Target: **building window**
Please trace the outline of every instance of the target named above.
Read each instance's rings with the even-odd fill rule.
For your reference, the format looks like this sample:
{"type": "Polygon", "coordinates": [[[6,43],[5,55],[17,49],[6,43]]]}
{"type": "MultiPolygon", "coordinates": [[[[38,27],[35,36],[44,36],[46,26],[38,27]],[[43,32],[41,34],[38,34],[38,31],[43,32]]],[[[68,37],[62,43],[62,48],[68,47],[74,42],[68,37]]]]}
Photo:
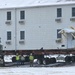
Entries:
{"type": "Polygon", "coordinates": [[[73,8],[72,9],[72,17],[75,17],[75,7],[73,8]]]}
{"type": "Polygon", "coordinates": [[[20,31],[20,40],[24,40],[25,38],[25,31],[20,31]]]}
{"type": "Polygon", "coordinates": [[[7,12],[7,20],[11,20],[11,12],[7,12]]]}
{"type": "MultiPolygon", "coordinates": [[[[75,40],[75,39],[72,35],[72,40],[75,40]]],[[[71,33],[74,35],[75,37],[75,33],[71,33]]]]}
{"type": "Polygon", "coordinates": [[[8,31],[7,34],[7,40],[11,40],[11,31],[8,31]]]}
{"type": "Polygon", "coordinates": [[[61,8],[57,8],[57,17],[62,17],[62,9],[61,8]]]}
{"type": "Polygon", "coordinates": [[[25,11],[20,11],[20,19],[25,19],[25,11]]]}
{"type": "Polygon", "coordinates": [[[57,34],[57,38],[61,38],[62,37],[61,33],[58,33],[61,29],[57,29],[57,34]]]}

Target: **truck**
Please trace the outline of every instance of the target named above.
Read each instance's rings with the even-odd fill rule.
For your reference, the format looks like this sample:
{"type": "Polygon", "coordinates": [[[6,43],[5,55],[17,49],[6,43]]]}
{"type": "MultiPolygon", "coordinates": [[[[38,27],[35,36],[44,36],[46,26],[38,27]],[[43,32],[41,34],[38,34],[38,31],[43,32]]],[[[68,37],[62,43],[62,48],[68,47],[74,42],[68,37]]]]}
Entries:
{"type": "Polygon", "coordinates": [[[16,53],[20,54],[19,55],[23,54],[25,58],[25,63],[29,62],[29,57],[30,53],[32,53],[34,57],[35,61],[34,59],[34,64],[35,62],[40,65],[42,64],[45,65],[57,63],[61,62],[70,63],[74,63],[75,61],[75,50],[73,49],[68,49],[62,50],[64,49],[59,50],[61,49],[55,50],[45,50],[42,48],[39,50],[34,51],[36,50],[27,51],[29,50],[25,51],[27,50],[23,51],[25,50],[21,51],[16,51],[18,52],[12,51],[3,51],[4,57],[3,59],[2,57],[2,62],[4,59],[3,66],[6,62],[10,62],[15,63],[16,61],[16,53]],[[6,58],[6,59],[5,60],[5,58],[6,58]]]}

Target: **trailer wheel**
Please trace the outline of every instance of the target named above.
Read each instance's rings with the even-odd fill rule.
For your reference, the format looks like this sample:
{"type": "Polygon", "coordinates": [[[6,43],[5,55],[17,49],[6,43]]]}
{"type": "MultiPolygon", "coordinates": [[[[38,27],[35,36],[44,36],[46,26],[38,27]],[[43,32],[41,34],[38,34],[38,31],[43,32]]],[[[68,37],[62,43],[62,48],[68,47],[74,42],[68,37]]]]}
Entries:
{"type": "Polygon", "coordinates": [[[26,56],[25,58],[25,62],[29,62],[29,56],[26,56]]]}
{"type": "Polygon", "coordinates": [[[65,58],[65,62],[69,63],[70,61],[71,63],[71,56],[66,56],[65,58]]]}
{"type": "Polygon", "coordinates": [[[75,62],[75,56],[72,56],[71,58],[72,62],[75,62]]]}
{"type": "Polygon", "coordinates": [[[50,58],[49,62],[50,60],[50,63],[56,63],[56,58],[50,58]]]}
{"type": "Polygon", "coordinates": [[[40,64],[40,60],[37,60],[37,64],[40,64]]]}
{"type": "Polygon", "coordinates": [[[38,59],[37,62],[39,64],[43,64],[43,59],[38,59]]]}
{"type": "Polygon", "coordinates": [[[49,60],[51,60],[49,58],[45,58],[43,61],[43,64],[50,64],[49,60]]]}
{"type": "Polygon", "coordinates": [[[43,63],[45,66],[46,64],[46,62],[44,58],[43,63]]]}
{"type": "Polygon", "coordinates": [[[56,63],[56,58],[53,58],[54,63],[56,63]]]}
{"type": "Polygon", "coordinates": [[[16,62],[16,57],[12,57],[12,62],[16,62]]]}

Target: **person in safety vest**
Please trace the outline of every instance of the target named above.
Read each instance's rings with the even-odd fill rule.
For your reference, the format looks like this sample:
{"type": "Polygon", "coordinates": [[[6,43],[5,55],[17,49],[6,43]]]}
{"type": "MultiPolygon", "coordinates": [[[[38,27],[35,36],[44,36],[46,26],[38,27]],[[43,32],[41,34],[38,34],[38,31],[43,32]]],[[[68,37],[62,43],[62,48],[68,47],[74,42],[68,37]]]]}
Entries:
{"type": "Polygon", "coordinates": [[[34,57],[32,54],[32,52],[29,57],[30,63],[30,67],[34,66],[33,65],[34,57]]]}
{"type": "Polygon", "coordinates": [[[17,52],[16,57],[16,59],[17,67],[20,63],[20,56],[17,52]]]}

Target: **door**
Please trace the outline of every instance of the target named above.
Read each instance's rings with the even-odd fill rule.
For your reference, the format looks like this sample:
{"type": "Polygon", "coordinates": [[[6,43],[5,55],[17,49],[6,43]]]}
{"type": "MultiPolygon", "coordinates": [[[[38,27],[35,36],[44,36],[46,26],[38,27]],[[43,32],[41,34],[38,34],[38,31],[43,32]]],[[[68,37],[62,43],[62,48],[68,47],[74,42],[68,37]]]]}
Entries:
{"type": "Polygon", "coordinates": [[[69,33],[67,33],[67,48],[72,48],[73,47],[72,44],[72,35],[69,33]]]}

